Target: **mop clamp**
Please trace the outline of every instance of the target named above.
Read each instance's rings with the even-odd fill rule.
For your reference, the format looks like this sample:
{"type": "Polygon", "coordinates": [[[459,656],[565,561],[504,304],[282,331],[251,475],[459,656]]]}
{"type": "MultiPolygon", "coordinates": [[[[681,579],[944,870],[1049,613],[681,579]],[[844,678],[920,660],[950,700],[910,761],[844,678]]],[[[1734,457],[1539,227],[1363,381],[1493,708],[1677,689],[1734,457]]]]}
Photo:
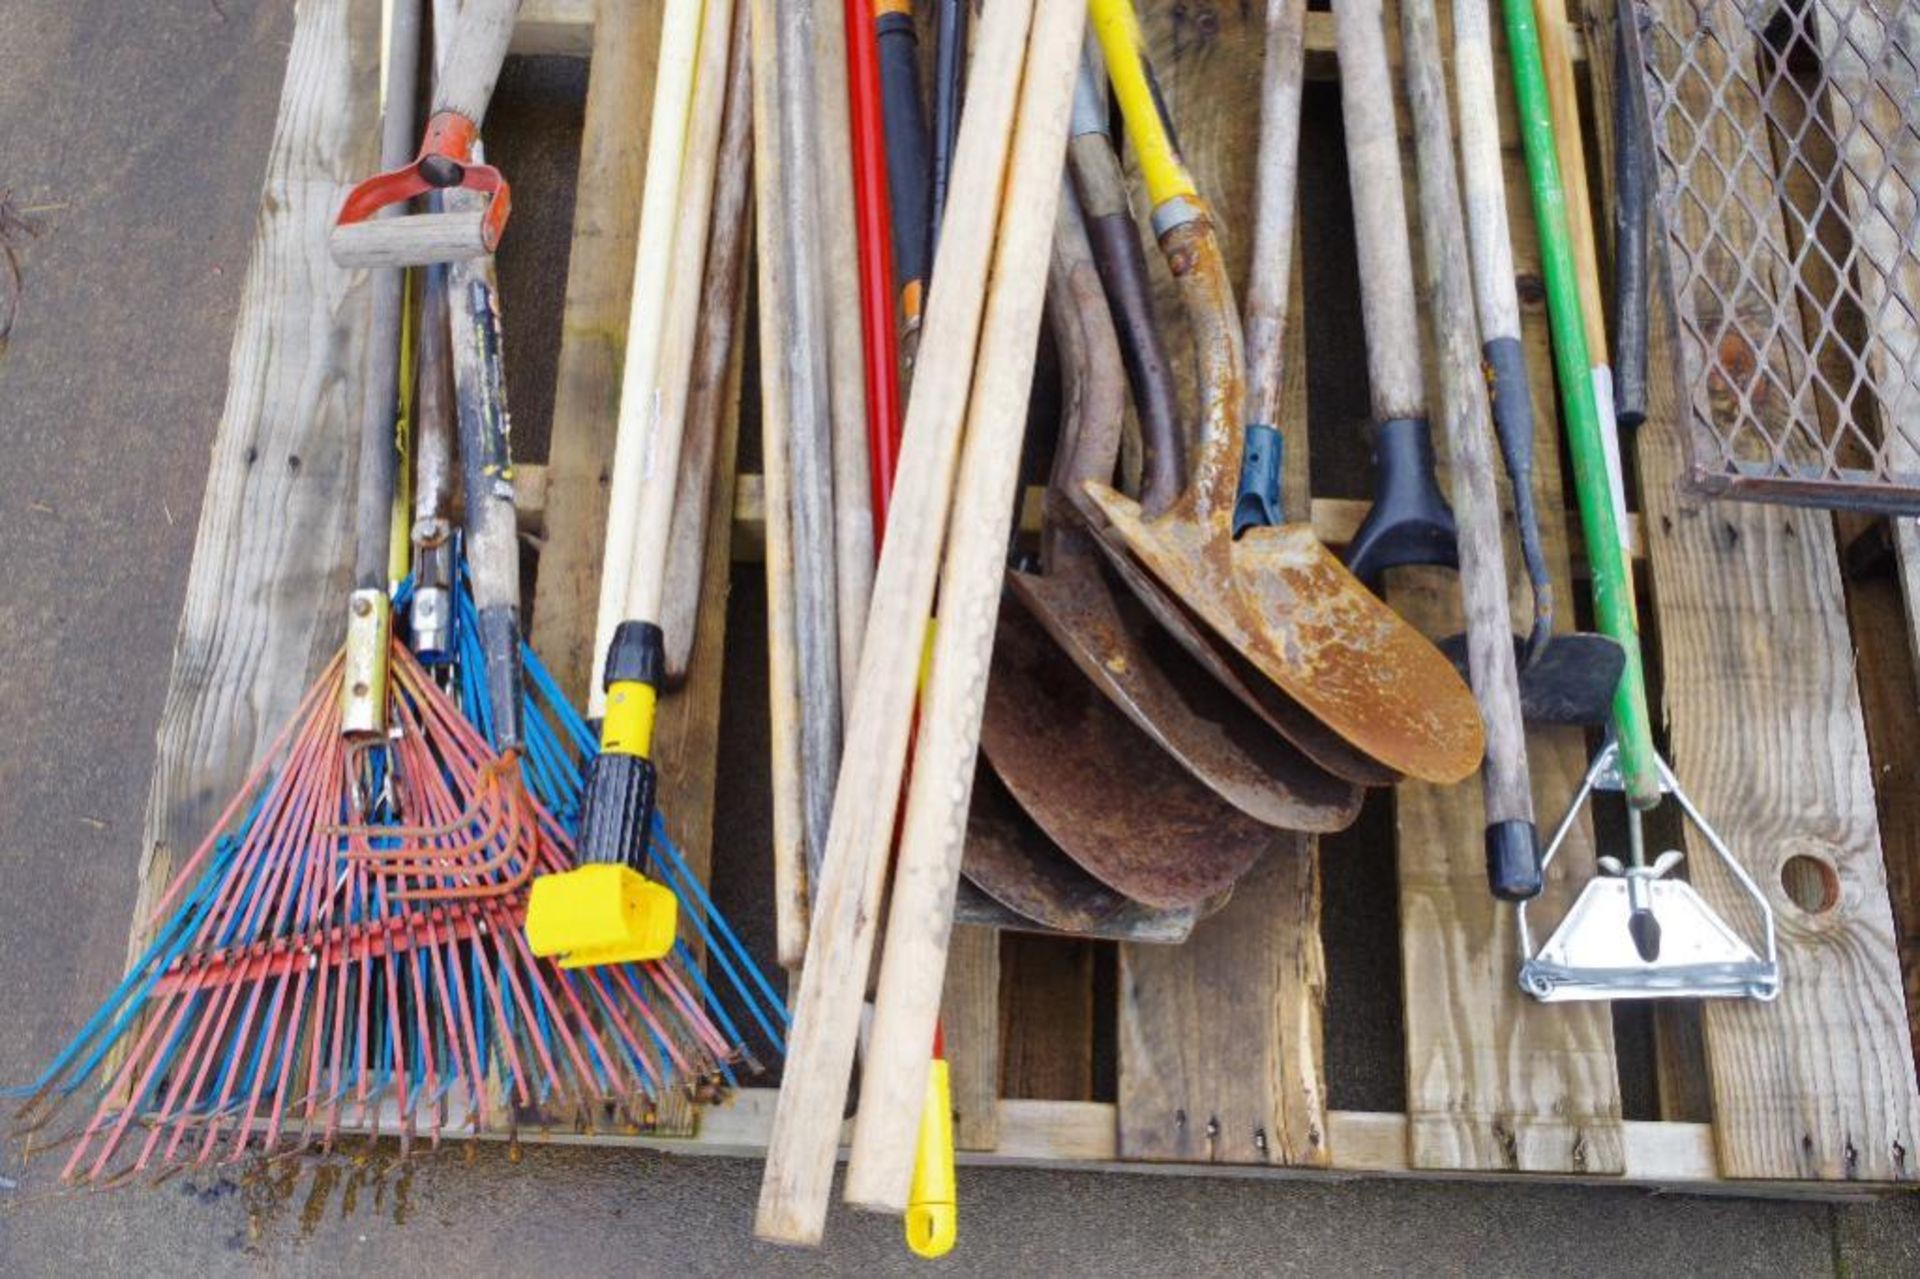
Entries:
{"type": "MultiPolygon", "coordinates": [[[[1774,914],[1762,890],[1680,788],[1666,762],[1653,755],[1663,796],[1670,796],[1751,903],[1762,934],[1758,949],[1740,934],[1689,883],[1670,874],[1682,862],[1682,853],[1669,849],[1648,862],[1643,849],[1642,810],[1629,804],[1627,813],[1632,858],[1599,857],[1599,875],[1590,879],[1545,944],[1536,948],[1524,901],[1515,913],[1521,956],[1520,988],[1542,1002],[1585,1001],[1636,998],[1743,998],[1766,1002],[1778,997],[1781,983],[1774,914]]],[[[1541,859],[1542,874],[1560,851],[1582,808],[1596,790],[1629,794],[1620,768],[1618,743],[1610,740],[1593,762],[1541,859]]]]}
{"type": "Polygon", "coordinates": [[[367,178],[351,189],[336,218],[329,245],[334,262],[344,267],[404,267],[463,260],[494,252],[510,213],[510,188],[498,168],[471,160],[478,125],[462,113],[445,109],[430,118],[418,156],[406,166],[367,178]],[[376,216],[383,210],[428,193],[459,189],[490,196],[482,210],[424,213],[385,218],[376,216]]]}
{"type": "Polygon", "coordinates": [[[622,622],[609,648],[605,680],[608,697],[598,753],[590,765],[581,812],[575,870],[538,877],[532,886],[526,919],[527,940],[537,956],[561,956],[562,968],[652,960],[665,956],[674,947],[678,902],[672,891],[642,874],[656,803],[657,771],[649,756],[659,685],[664,672],[664,645],[660,628],[652,623],[622,622]]]}

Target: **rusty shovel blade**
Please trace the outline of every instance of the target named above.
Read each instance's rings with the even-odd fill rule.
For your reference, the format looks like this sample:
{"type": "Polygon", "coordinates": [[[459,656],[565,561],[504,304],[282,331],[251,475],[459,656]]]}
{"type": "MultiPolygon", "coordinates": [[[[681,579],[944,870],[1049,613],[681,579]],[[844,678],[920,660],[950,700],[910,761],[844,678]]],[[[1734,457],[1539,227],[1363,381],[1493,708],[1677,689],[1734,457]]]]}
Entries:
{"type": "Polygon", "coordinates": [[[1094,879],[1064,855],[1026,814],[984,762],[977,773],[963,857],[963,876],[983,900],[957,906],[956,919],[995,927],[1154,944],[1177,944],[1185,940],[1197,922],[1225,903],[1227,893],[1193,906],[1164,909],[1139,904],[1094,879]]]}
{"type": "Polygon", "coordinates": [[[1201,510],[1192,493],[1183,496],[1162,518],[1146,521],[1135,502],[1103,486],[1091,483],[1087,489],[1129,548],[1164,586],[1281,690],[1351,745],[1383,765],[1412,778],[1442,784],[1456,783],[1478,768],[1484,745],[1479,714],[1471,692],[1439,650],[1361,584],[1306,525],[1281,525],[1249,530],[1236,542],[1225,509],[1201,510]]]}
{"type": "Polygon", "coordinates": [[[1072,527],[1055,533],[1045,574],[1009,573],[1010,591],[1047,632],[1082,677],[1091,681],[1157,748],[1240,812],[1273,827],[1320,834],[1344,829],[1356,817],[1362,796],[1359,788],[1328,773],[1277,734],[1268,722],[1239,702],[1155,624],[1134,599],[1109,584],[1087,531],[1072,527]]]}
{"type": "Polygon", "coordinates": [[[1229,804],[1182,769],[1091,685],[1024,608],[1002,607],[982,727],[982,750],[1023,809],[1059,848],[1098,880],[1141,903],[1164,908],[1194,905],[1230,887],[1272,842],[1272,829],[1229,804]]]}

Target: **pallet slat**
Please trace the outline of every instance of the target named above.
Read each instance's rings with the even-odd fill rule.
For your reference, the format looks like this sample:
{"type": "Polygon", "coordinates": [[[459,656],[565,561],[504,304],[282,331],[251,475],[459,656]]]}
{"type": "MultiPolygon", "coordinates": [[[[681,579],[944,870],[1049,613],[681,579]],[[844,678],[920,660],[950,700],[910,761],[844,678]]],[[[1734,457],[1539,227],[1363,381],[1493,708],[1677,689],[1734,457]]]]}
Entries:
{"type": "Polygon", "coordinates": [[[367,273],[337,269],[328,256],[326,231],[346,190],[377,162],[378,4],[368,0],[306,0],[296,11],[287,67],[229,364],[227,397],[213,438],[211,462],[157,742],[145,823],[130,958],[144,947],[148,915],[173,874],[174,862],[192,851],[344,636],[353,483],[371,297],[367,273]]]}
{"type": "MultiPolygon", "coordinates": [[[[1117,1152],[1122,1159],[1321,1165],[1328,1161],[1321,1025],[1324,984],[1319,930],[1320,888],[1317,840],[1278,832],[1262,863],[1235,888],[1233,900],[1177,947],[1125,943],[1119,947],[1117,1152]]],[[[1159,78],[1187,157],[1213,208],[1222,211],[1223,245],[1239,295],[1244,297],[1254,229],[1242,219],[1252,207],[1260,128],[1259,111],[1265,43],[1263,5],[1219,13],[1215,24],[1202,30],[1189,26],[1184,5],[1143,5],[1143,18],[1159,78]]],[[[1285,457],[1288,509],[1306,510],[1307,471],[1303,272],[1292,271],[1282,419],[1293,427],[1285,457]]],[[[1166,273],[1156,269],[1163,317],[1177,314],[1166,273]]],[[[1187,345],[1181,330],[1174,351],[1187,345]]]]}
{"type": "MultiPolygon", "coordinates": [[[[1683,468],[1673,316],[1655,289],[1650,373],[1651,412],[1636,442],[1674,768],[1696,802],[1747,865],[1778,916],[1783,993],[1774,1005],[1712,1004],[1704,1011],[1719,1170],[1725,1178],[1911,1179],[1920,1112],[1877,818],[1831,519],[1819,513],[1728,503],[1688,507],[1676,495],[1683,468]],[[1797,906],[1782,886],[1782,871],[1794,857],[1806,857],[1835,887],[1831,908],[1814,912],[1797,906]]],[[[1712,854],[1689,840],[1691,877],[1714,906],[1753,936],[1756,914],[1712,854]]],[[[1723,129],[1762,127],[1736,96],[1721,99],[1723,129]]],[[[1705,15],[1730,40],[1747,29],[1732,4],[1719,4],[1705,15]]],[[[1772,308],[1750,280],[1722,282],[1734,303],[1772,308]]],[[[1610,112],[1612,85],[1603,67],[1592,65],[1597,108],[1610,112]]],[[[1683,24],[1700,20],[1687,4],[1662,0],[1663,20],[1683,24]]],[[[1778,211],[1766,191],[1749,191],[1755,207],[1775,209],[1762,234],[1780,236],[1778,211]]],[[[1606,30],[1606,5],[1591,3],[1594,30],[1606,30]]]]}

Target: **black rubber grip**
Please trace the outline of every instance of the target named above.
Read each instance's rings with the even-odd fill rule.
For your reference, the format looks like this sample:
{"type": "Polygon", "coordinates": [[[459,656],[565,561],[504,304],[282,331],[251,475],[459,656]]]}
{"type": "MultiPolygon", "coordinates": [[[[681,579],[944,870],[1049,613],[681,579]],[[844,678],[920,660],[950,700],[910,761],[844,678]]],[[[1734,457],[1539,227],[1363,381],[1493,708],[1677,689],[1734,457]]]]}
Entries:
{"type": "Polygon", "coordinates": [[[576,849],[576,864],[622,864],[643,872],[656,798],[656,769],[651,761],[641,756],[601,752],[590,763],[576,849]]]}
{"type": "MultiPolygon", "coordinates": [[[[1636,427],[1646,419],[1648,400],[1647,378],[1650,270],[1649,251],[1651,203],[1650,142],[1646,132],[1649,127],[1642,105],[1644,86],[1637,58],[1630,58],[1628,42],[1633,36],[1625,24],[1617,28],[1615,75],[1620,90],[1616,96],[1615,215],[1615,406],[1617,423],[1624,427],[1636,427]]],[[[1620,24],[1637,22],[1637,12],[1631,4],[1620,5],[1620,24]]]]}
{"type": "Polygon", "coordinates": [[[888,13],[875,20],[891,218],[895,280],[899,287],[927,279],[931,244],[931,200],[930,139],[922,105],[918,77],[919,54],[913,21],[907,14],[888,13]]]}
{"type": "Polygon", "coordinates": [[[630,620],[620,623],[609,646],[602,686],[610,689],[616,682],[641,682],[658,689],[664,681],[666,664],[663,633],[656,623],[630,620]]]}
{"type": "Polygon", "coordinates": [[[1233,536],[1237,540],[1247,529],[1276,526],[1283,519],[1280,489],[1284,455],[1284,439],[1276,428],[1265,424],[1250,424],[1246,427],[1241,466],[1232,524],[1233,536]]]}
{"type": "Polygon", "coordinates": [[[1457,531],[1452,513],[1438,487],[1430,426],[1426,418],[1402,418],[1379,423],[1374,437],[1375,499],[1365,520],[1346,549],[1347,567],[1365,582],[1373,585],[1387,568],[1422,565],[1458,568],[1457,531]]]}
{"type": "Polygon", "coordinates": [[[1514,820],[1490,824],[1485,830],[1485,852],[1489,887],[1493,895],[1500,900],[1514,902],[1529,900],[1539,895],[1543,887],[1536,827],[1530,822],[1514,820]]]}

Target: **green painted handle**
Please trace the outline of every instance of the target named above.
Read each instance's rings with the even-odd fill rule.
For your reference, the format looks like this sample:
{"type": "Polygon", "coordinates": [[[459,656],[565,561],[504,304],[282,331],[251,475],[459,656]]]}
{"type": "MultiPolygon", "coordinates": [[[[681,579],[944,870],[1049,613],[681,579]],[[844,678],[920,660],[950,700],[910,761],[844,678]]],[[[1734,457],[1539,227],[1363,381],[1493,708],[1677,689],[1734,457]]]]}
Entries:
{"type": "Polygon", "coordinates": [[[1639,809],[1658,803],[1660,787],[1644,678],[1631,576],[1623,559],[1600,422],[1591,377],[1564,191],[1560,176],[1538,33],[1531,0],[1502,0],[1512,72],[1542,256],[1552,340],[1599,625],[1625,651],[1626,661],[1613,703],[1614,730],[1619,744],[1619,765],[1630,802],[1639,809]]]}

